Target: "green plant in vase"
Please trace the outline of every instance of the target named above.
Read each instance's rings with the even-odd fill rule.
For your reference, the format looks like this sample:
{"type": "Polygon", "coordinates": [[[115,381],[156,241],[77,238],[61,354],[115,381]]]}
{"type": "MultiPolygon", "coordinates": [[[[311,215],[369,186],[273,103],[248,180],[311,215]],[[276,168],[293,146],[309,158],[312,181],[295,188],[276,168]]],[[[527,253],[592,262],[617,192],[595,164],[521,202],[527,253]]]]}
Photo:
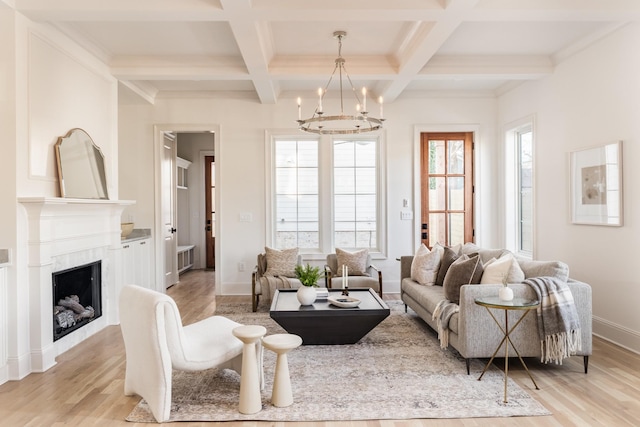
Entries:
{"type": "Polygon", "coordinates": [[[311,287],[317,287],[317,281],[323,277],[323,273],[321,272],[319,267],[311,267],[307,262],[306,266],[298,265],[295,268],[296,276],[304,286],[311,287]]]}
{"type": "Polygon", "coordinates": [[[315,302],[317,295],[316,289],[318,280],[322,277],[322,274],[319,267],[311,267],[308,263],[306,266],[296,265],[295,270],[296,276],[300,281],[302,285],[297,292],[297,298],[301,305],[311,305],[315,302]]]}

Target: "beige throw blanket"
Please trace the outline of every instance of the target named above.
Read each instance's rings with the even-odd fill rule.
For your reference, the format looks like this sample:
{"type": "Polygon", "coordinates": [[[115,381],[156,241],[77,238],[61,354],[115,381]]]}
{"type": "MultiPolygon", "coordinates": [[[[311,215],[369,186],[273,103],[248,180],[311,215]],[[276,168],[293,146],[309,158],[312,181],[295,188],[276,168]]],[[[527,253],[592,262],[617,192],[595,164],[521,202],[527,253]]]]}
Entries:
{"type": "Polygon", "coordinates": [[[580,322],[571,291],[566,283],[554,277],[539,277],[525,280],[524,283],[528,284],[536,293],[538,299],[541,303],[537,310],[539,335],[541,340],[542,363],[554,362],[561,365],[563,359],[572,355],[582,348],[580,322]]]}
{"type": "Polygon", "coordinates": [[[437,320],[437,330],[441,348],[446,349],[449,343],[449,322],[452,316],[459,311],[460,308],[458,304],[445,299],[440,301],[437,305],[432,315],[432,320],[437,320]]]}
{"type": "Polygon", "coordinates": [[[268,296],[269,294],[269,301],[272,301],[276,289],[290,289],[291,285],[289,281],[286,277],[282,276],[264,276],[268,283],[269,291],[268,296]]]}

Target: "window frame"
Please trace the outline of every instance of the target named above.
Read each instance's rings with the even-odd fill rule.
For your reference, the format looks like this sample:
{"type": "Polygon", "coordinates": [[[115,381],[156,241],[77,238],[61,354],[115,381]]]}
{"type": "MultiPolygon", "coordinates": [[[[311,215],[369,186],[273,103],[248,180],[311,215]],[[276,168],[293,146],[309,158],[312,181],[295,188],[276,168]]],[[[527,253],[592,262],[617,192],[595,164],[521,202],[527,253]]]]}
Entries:
{"type": "Polygon", "coordinates": [[[505,223],[506,247],[521,256],[532,259],[535,253],[536,218],[535,213],[535,194],[536,190],[535,181],[535,154],[536,140],[535,117],[529,117],[508,125],[505,134],[505,212],[506,218],[505,223]],[[522,248],[523,217],[522,200],[522,184],[521,180],[522,172],[521,146],[522,142],[522,135],[531,132],[531,210],[530,214],[531,218],[530,224],[531,232],[531,249],[522,248]]]}
{"type": "MultiPolygon", "coordinates": [[[[301,249],[305,259],[314,260],[321,260],[325,258],[327,253],[335,253],[334,228],[335,221],[334,206],[334,172],[333,149],[334,141],[356,141],[360,140],[375,141],[376,147],[376,248],[369,248],[369,253],[373,259],[385,259],[387,251],[386,184],[387,177],[384,159],[386,155],[386,148],[384,132],[366,135],[300,135],[299,131],[266,131],[265,136],[265,172],[266,246],[275,247],[276,240],[275,211],[276,207],[275,166],[275,152],[276,142],[281,140],[310,141],[318,141],[318,175],[319,207],[318,217],[319,225],[319,249],[301,249]]],[[[353,250],[361,248],[343,248],[347,250],[353,250]]]]}

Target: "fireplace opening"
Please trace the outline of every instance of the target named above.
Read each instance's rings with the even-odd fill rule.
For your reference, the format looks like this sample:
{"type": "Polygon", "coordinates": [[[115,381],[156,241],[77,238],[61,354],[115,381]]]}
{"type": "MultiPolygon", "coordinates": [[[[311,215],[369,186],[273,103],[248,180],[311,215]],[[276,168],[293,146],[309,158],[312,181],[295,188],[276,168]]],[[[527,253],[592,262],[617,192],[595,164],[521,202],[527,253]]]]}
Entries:
{"type": "Polygon", "coordinates": [[[57,272],[52,274],[53,294],[53,337],[55,341],[87,324],[101,316],[101,261],[92,263],[57,272]]]}

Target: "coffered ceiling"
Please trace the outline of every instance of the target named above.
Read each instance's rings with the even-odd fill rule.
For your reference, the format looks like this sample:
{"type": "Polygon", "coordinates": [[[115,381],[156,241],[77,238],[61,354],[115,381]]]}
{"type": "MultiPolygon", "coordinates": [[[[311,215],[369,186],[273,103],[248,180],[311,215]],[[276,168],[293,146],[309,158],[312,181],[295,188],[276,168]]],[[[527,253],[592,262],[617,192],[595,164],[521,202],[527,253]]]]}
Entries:
{"type": "Polygon", "coordinates": [[[189,96],[213,97],[240,96],[253,97],[263,104],[272,104],[284,97],[313,95],[319,87],[325,86],[332,71],[338,48],[332,33],[337,30],[347,31],[342,51],[348,73],[356,87],[367,86],[374,97],[384,96],[385,102],[427,92],[498,94],[519,82],[546,76],[563,60],[625,24],[640,19],[640,0],[272,0],[12,0],[0,0],[35,21],[50,23],[83,45],[110,66],[113,74],[143,99],[153,103],[158,97],[189,96]]]}

